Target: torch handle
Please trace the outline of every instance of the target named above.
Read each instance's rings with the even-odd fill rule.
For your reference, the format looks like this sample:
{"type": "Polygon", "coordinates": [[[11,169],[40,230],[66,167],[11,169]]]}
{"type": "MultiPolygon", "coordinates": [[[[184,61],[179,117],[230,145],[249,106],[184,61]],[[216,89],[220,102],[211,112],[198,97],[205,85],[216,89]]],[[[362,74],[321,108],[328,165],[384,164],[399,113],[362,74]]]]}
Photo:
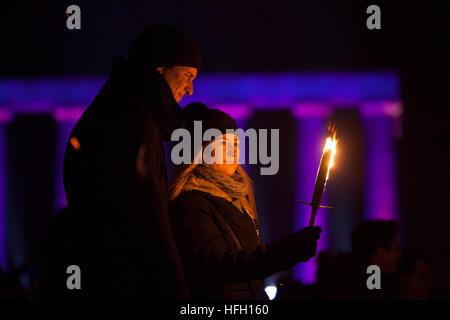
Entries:
{"type": "Polygon", "coordinates": [[[318,208],[314,207],[313,207],[311,211],[310,221],[309,222],[309,226],[314,226],[314,223],[318,208]]]}

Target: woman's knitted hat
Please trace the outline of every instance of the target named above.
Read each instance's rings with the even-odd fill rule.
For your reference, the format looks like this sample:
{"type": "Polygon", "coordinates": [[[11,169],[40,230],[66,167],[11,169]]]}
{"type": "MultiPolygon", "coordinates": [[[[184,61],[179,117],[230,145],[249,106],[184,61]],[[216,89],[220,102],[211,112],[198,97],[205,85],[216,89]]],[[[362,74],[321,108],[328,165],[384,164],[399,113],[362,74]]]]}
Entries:
{"type": "Polygon", "coordinates": [[[234,130],[238,129],[237,124],[233,118],[226,113],[220,110],[207,107],[205,104],[198,102],[194,102],[187,105],[183,110],[186,121],[186,127],[193,136],[194,130],[194,121],[202,121],[202,127],[203,131],[214,128],[220,130],[224,135],[227,129],[231,129],[234,130]]]}
{"type": "MultiPolygon", "coordinates": [[[[222,134],[226,134],[227,129],[237,130],[238,128],[237,124],[233,118],[226,113],[220,110],[216,109],[209,108],[204,104],[199,102],[195,102],[187,105],[183,110],[186,126],[186,128],[189,132],[191,136],[191,139],[194,139],[194,121],[202,121],[202,134],[209,129],[218,129],[222,134]]],[[[200,150],[194,150],[194,143],[192,143],[191,146],[193,153],[191,153],[192,158],[197,155],[200,150]]]]}

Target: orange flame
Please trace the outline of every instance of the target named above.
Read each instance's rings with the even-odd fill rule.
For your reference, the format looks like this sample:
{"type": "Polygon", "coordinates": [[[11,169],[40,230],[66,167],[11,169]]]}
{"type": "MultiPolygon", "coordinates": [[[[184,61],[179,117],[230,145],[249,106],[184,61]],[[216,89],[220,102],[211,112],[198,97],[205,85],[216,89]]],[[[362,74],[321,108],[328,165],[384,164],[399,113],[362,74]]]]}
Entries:
{"type": "Polygon", "coordinates": [[[336,148],[338,140],[336,138],[336,133],[333,127],[333,137],[328,137],[326,140],[325,146],[323,150],[323,152],[327,152],[325,151],[331,150],[331,155],[328,167],[327,175],[326,180],[328,180],[329,176],[330,168],[333,167],[334,163],[334,157],[336,153],[336,148]]]}

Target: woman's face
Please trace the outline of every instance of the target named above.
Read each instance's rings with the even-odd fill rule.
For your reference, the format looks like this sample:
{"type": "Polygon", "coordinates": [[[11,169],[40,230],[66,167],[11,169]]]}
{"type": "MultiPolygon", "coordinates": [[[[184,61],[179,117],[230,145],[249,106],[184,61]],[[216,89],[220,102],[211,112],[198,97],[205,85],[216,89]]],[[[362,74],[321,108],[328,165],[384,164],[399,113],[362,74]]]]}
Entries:
{"type": "Polygon", "coordinates": [[[230,176],[234,174],[238,165],[239,153],[239,142],[237,137],[233,134],[224,134],[214,141],[216,146],[211,153],[215,160],[212,164],[212,168],[226,175],[230,175],[230,176]]]}

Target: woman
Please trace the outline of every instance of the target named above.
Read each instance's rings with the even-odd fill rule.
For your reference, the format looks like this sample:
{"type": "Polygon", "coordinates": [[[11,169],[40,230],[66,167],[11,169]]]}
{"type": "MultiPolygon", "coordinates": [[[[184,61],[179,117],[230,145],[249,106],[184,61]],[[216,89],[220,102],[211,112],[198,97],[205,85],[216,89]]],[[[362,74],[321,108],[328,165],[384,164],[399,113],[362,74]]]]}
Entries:
{"type": "Polygon", "coordinates": [[[237,137],[233,134],[226,134],[226,129],[237,129],[236,122],[227,114],[218,110],[208,108],[200,103],[192,103],[184,109],[188,129],[193,137],[193,122],[201,119],[203,131],[212,128],[219,129],[223,134],[215,140],[205,143],[200,151],[195,153],[195,159],[202,160],[200,164],[193,160],[191,165],[183,165],[179,167],[169,191],[171,202],[171,217],[174,235],[181,254],[186,277],[193,299],[267,299],[264,289],[264,278],[295,265],[299,262],[305,262],[315,255],[321,227],[304,228],[289,236],[273,243],[262,243],[258,229],[259,225],[251,181],[238,162],[239,154],[237,137]],[[206,161],[204,151],[208,145],[215,162],[206,161]]]}

